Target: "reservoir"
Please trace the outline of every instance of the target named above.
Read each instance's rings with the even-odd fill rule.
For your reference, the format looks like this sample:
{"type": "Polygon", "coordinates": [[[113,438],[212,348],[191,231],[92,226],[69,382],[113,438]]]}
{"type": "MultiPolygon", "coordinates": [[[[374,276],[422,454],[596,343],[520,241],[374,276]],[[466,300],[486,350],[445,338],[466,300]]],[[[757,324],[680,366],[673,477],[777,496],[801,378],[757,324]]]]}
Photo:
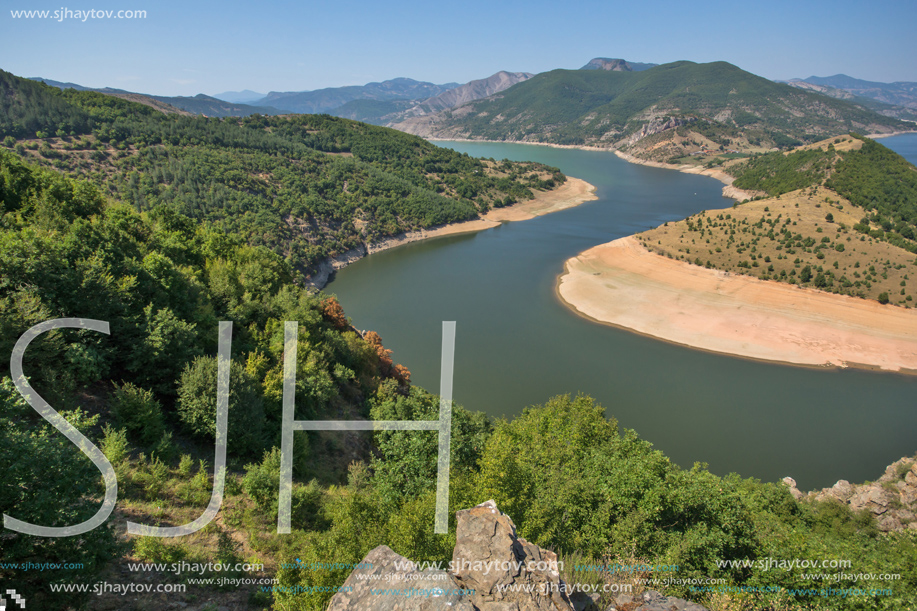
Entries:
{"type": "MultiPolygon", "coordinates": [[[[712,178],[630,164],[607,152],[497,143],[437,142],[476,157],[540,161],[596,185],[598,199],[571,209],[479,232],[412,243],[367,257],[338,272],[325,291],[336,295],[357,328],[377,331],[395,360],[412,371],[412,381],[434,393],[439,389],[441,321],[457,321],[453,399],[465,408],[509,418],[558,394],[587,394],[600,403],[622,428],[633,429],[683,468],[704,461],[715,474],[737,473],[771,482],[792,475],[802,490],[828,486],[842,478],[857,483],[878,478],[888,464],[917,450],[917,376],[857,370],[815,369],[753,361],[689,349],[585,320],[563,305],[555,295],[555,284],[566,260],[591,247],[709,209],[726,208],[733,202],[721,196],[722,184],[712,178]]],[[[880,141],[914,162],[917,152],[917,135],[903,135],[880,141]]]]}

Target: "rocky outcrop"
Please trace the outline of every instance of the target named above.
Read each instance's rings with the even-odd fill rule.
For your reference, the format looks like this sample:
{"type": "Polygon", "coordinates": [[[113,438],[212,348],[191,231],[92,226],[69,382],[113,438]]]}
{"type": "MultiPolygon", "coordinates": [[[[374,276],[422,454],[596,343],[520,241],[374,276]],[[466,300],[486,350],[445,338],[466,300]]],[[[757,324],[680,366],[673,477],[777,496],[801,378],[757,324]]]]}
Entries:
{"type": "Polygon", "coordinates": [[[877,481],[854,485],[845,480],[840,480],[831,487],[805,494],[797,489],[795,480],[788,477],[782,480],[796,500],[821,501],[831,500],[848,505],[852,511],[868,511],[876,520],[879,530],[886,532],[908,529],[917,530],[917,461],[913,458],[903,458],[888,466],[883,474],[877,481]]]}
{"type": "Polygon", "coordinates": [[[532,78],[535,74],[520,72],[511,72],[501,71],[487,78],[475,80],[444,92],[435,97],[425,100],[410,112],[428,114],[452,108],[473,101],[487,97],[503,91],[518,83],[532,78]]]}
{"type": "Polygon", "coordinates": [[[640,129],[629,136],[620,145],[628,146],[632,145],[646,137],[693,122],[695,118],[686,118],[665,117],[661,118],[653,118],[642,125],[640,129]]]}
{"type": "Polygon", "coordinates": [[[414,563],[383,545],[371,551],[351,574],[331,601],[328,611],[656,611],[707,611],[702,607],[691,602],[648,591],[637,595],[623,594],[616,597],[611,608],[598,607],[598,594],[570,593],[575,589],[561,579],[557,555],[517,536],[515,525],[508,516],[499,511],[493,500],[457,513],[456,544],[448,571],[429,568],[423,571],[414,563]]]}
{"type": "Polygon", "coordinates": [[[456,582],[475,593],[469,598],[476,608],[484,610],[552,611],[561,610],[573,611],[573,606],[568,596],[566,584],[560,578],[557,555],[517,537],[515,526],[510,518],[498,510],[493,500],[457,513],[457,541],[453,554],[452,566],[456,582]]]}

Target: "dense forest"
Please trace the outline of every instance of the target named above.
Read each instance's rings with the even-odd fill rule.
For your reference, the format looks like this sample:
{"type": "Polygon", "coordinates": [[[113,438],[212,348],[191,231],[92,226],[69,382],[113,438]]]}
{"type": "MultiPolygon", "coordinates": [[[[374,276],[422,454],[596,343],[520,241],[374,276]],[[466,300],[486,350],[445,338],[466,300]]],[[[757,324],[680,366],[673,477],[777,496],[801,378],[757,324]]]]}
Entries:
{"type": "Polygon", "coordinates": [[[471,219],[490,209],[531,198],[534,190],[552,189],[566,180],[559,170],[539,164],[475,159],[396,131],[323,115],[302,115],[278,117],[213,118],[167,115],[147,106],[92,91],[59,90],[0,71],[0,139],[20,155],[75,176],[89,179],[111,196],[142,211],[160,208],[197,221],[207,221],[255,245],[262,245],[283,256],[298,271],[307,272],[324,258],[407,231],[471,219]]]}
{"type": "MultiPolygon", "coordinates": [[[[0,346],[7,355],[18,337],[35,323],[68,315],[111,321],[111,335],[65,329],[45,334],[30,347],[23,366],[32,386],[103,450],[119,477],[119,509],[107,525],[82,538],[45,539],[4,532],[1,562],[83,562],[78,580],[87,581],[123,567],[122,558],[152,562],[209,561],[265,563],[265,573],[280,579],[275,590],[253,587],[240,605],[258,608],[321,610],[350,571],[303,569],[294,562],[354,563],[382,543],[413,560],[449,560],[455,536],[433,534],[437,441],[433,433],[392,431],[372,435],[310,432],[296,435],[292,534],[276,535],[280,399],[282,395],[283,320],[299,320],[296,418],[435,419],[439,398],[411,384],[409,371],[395,364],[376,333],[355,331],[334,298],[295,287],[292,263],[272,250],[229,233],[222,222],[186,215],[169,206],[144,207],[118,201],[88,180],[77,180],[0,151],[0,346]],[[213,463],[216,327],[218,320],[233,321],[228,477],[221,518],[196,536],[169,540],[123,535],[124,517],[146,524],[180,524],[196,518],[209,501],[213,463]]],[[[746,590],[733,608],[901,609],[915,601],[917,541],[912,533],[880,534],[869,514],[856,515],[840,504],[796,502],[783,485],[709,473],[703,464],[682,470],[633,431],[620,429],[590,398],[562,396],[530,408],[510,422],[454,408],[450,510],[461,509],[492,498],[513,517],[521,536],[558,552],[567,563],[639,562],[679,564],[679,578],[715,577],[746,590]],[[855,558],[856,572],[901,573],[885,597],[830,598],[790,590],[810,586],[801,569],[769,573],[760,566],[720,568],[718,560],[811,558],[855,558]]],[[[0,391],[0,510],[19,519],[52,526],[73,523],[95,513],[102,491],[100,476],[89,461],[27,406],[4,371],[0,391]]],[[[36,608],[77,608],[91,599],[51,593],[50,584],[73,581],[73,571],[18,572],[0,568],[0,580],[16,579],[36,608]]],[[[681,585],[666,590],[712,604],[712,595],[681,585]]],[[[189,575],[159,574],[161,580],[186,581],[189,575]]],[[[853,578],[830,584],[835,588],[856,587],[853,578]]],[[[573,572],[566,578],[585,580],[597,577],[573,572]]]]}

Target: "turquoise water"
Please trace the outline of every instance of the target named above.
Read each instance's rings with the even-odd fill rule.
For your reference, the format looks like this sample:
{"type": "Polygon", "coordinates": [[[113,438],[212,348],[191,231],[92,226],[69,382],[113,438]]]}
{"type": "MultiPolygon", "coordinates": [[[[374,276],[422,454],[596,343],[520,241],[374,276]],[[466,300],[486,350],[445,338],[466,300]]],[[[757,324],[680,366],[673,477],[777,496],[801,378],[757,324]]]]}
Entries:
{"type": "MultiPolygon", "coordinates": [[[[454,397],[467,408],[507,418],[560,393],[586,393],[597,399],[623,427],[632,428],[685,468],[696,461],[707,462],[714,473],[736,472],[772,481],[791,474],[803,489],[830,485],[839,479],[858,481],[876,478],[890,462],[917,451],[917,377],[875,372],[809,369],[745,360],[680,347],[581,319],[558,301],[553,290],[565,260],[593,246],[707,209],[728,207],[733,201],[721,197],[721,184],[713,179],[625,163],[610,153],[521,145],[482,143],[440,143],[475,156],[542,161],[596,185],[599,199],[572,209],[470,235],[454,236],[411,244],[368,257],[342,270],[326,290],[336,294],[357,328],[377,330],[396,360],[411,369],[414,382],[436,393],[439,387],[440,325],[443,320],[457,321],[454,397]]],[[[882,140],[888,146],[917,153],[917,137],[905,136],[882,140]]]]}

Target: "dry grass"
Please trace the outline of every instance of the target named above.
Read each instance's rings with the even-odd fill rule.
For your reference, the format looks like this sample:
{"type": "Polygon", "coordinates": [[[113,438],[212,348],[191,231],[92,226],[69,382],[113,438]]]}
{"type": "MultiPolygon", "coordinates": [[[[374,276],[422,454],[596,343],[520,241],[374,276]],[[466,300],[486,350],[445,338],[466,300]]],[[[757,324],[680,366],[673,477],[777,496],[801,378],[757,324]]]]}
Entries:
{"type": "Polygon", "coordinates": [[[749,202],[722,210],[705,211],[681,221],[667,224],[637,236],[649,250],[669,257],[704,266],[775,281],[800,283],[800,274],[807,265],[812,269],[812,281],[821,271],[831,281],[819,289],[876,300],[882,292],[889,294],[890,303],[914,308],[917,280],[908,277],[917,273],[915,256],[911,253],[853,230],[864,212],[828,189],[819,187],[794,191],[777,197],[749,202]],[[788,229],[796,238],[791,246],[781,244],[781,233],[788,229]],[[832,221],[825,220],[828,214],[832,214],[832,221]]]}

